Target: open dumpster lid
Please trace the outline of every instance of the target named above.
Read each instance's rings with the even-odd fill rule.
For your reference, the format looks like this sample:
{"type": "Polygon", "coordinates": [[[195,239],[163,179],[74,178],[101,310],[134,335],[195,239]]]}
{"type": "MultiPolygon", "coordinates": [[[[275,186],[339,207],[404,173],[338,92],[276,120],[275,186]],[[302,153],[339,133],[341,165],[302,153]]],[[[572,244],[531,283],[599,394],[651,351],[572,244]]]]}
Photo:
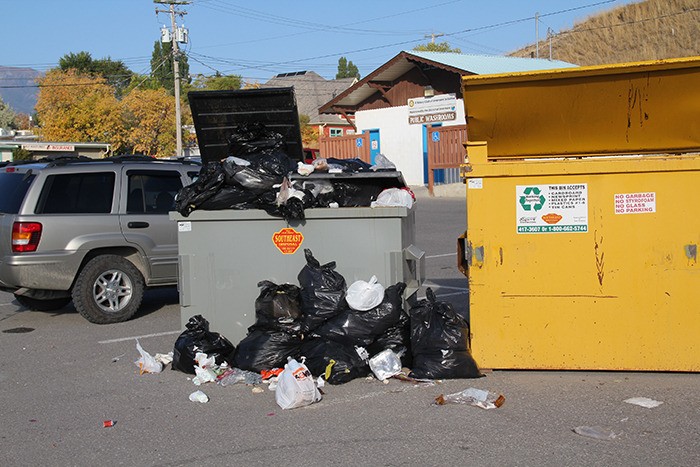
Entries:
{"type": "Polygon", "coordinates": [[[697,121],[700,102],[700,57],[688,58],[504,74],[464,76],[462,81],[469,140],[487,142],[488,160],[593,155],[685,153],[700,151],[700,126],[697,121]]]}
{"type": "Polygon", "coordinates": [[[228,138],[240,124],[260,123],[269,129],[282,135],[285,143],[285,151],[290,158],[297,161],[303,160],[303,155],[299,120],[297,106],[293,88],[274,88],[239,90],[205,91],[193,91],[188,93],[188,97],[203,163],[220,160],[228,157],[228,138]]]}

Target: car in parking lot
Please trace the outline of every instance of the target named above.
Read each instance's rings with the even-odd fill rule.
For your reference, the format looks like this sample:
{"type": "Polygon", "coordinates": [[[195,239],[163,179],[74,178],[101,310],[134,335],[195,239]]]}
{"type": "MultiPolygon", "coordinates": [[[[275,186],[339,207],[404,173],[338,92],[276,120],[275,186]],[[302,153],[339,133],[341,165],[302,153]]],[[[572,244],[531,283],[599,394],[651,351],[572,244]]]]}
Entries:
{"type": "Polygon", "coordinates": [[[62,308],[72,300],[77,311],[90,322],[104,324],[127,320],[137,311],[146,288],[177,284],[177,225],[168,218],[168,212],[174,209],[174,200],[181,187],[190,184],[199,172],[201,165],[190,161],[166,161],[144,156],[122,156],[100,159],[73,156],[35,162],[10,164],[0,168],[0,290],[11,292],[20,304],[32,310],[48,311],[62,308]]]}

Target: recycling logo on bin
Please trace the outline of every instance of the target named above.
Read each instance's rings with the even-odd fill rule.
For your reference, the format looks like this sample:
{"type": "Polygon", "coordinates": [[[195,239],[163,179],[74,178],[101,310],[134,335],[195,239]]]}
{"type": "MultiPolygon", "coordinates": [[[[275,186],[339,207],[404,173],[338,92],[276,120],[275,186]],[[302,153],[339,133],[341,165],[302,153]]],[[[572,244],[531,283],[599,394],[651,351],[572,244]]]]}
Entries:
{"type": "Polygon", "coordinates": [[[279,231],[274,233],[272,236],[272,240],[279,251],[283,254],[294,254],[299,248],[303,242],[304,238],[303,234],[291,228],[284,228],[279,231]]]}
{"type": "Polygon", "coordinates": [[[541,193],[540,189],[537,187],[527,186],[523,192],[523,195],[519,197],[519,202],[525,211],[530,211],[534,209],[534,211],[539,211],[544,205],[545,201],[545,197],[541,193]]]}

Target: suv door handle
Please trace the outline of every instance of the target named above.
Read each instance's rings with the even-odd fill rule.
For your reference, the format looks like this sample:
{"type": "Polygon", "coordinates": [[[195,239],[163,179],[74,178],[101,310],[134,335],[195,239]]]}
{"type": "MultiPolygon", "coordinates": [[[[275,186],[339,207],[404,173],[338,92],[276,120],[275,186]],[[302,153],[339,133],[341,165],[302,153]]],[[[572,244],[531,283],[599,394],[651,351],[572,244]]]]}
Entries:
{"type": "Polygon", "coordinates": [[[145,228],[149,227],[149,223],[147,222],[128,222],[127,227],[136,229],[145,228]]]}

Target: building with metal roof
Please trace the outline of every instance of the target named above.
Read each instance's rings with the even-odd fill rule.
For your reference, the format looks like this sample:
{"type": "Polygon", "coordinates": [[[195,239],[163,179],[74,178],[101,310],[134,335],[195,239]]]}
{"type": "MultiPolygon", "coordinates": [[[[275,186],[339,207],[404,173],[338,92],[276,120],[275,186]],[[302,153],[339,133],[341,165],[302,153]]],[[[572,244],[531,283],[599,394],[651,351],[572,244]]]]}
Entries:
{"type": "MultiPolygon", "coordinates": [[[[322,114],[339,114],[355,127],[356,133],[370,133],[372,159],[380,152],[390,159],[403,174],[409,185],[423,185],[427,183],[427,167],[426,144],[428,126],[466,125],[466,121],[461,89],[461,76],[480,74],[494,74],[574,67],[574,64],[555,60],[484,55],[410,51],[402,51],[387,62],[321,106],[318,112],[322,114]]],[[[321,154],[331,158],[334,154],[321,154]]]]}

